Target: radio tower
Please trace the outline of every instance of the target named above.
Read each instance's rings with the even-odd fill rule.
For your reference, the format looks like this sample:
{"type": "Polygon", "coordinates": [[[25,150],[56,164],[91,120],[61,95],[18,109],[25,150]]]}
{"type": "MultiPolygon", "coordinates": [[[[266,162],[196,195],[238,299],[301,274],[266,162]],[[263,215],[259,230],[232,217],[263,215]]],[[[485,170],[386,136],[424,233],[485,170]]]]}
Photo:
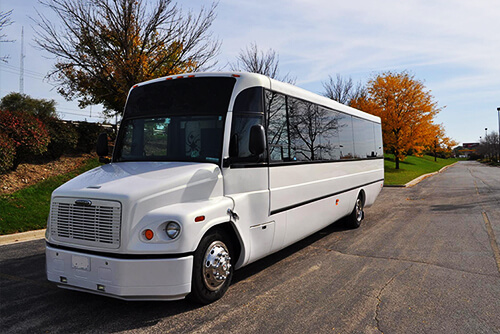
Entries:
{"type": "Polygon", "coordinates": [[[24,94],[24,60],[25,56],[24,51],[24,26],[22,27],[21,40],[21,46],[20,65],[20,69],[19,88],[19,92],[22,94],[24,94]]]}

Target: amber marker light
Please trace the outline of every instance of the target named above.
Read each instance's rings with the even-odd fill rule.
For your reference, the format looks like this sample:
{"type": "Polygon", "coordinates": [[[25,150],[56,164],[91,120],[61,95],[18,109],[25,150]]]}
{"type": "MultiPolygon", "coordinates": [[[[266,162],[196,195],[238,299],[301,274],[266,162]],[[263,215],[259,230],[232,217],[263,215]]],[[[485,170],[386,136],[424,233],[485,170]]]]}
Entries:
{"type": "Polygon", "coordinates": [[[166,80],[172,80],[174,78],[170,77],[167,77],[166,80]]]}
{"type": "Polygon", "coordinates": [[[154,235],[154,232],[150,229],[146,229],[144,232],[144,237],[148,240],[149,240],[153,239],[154,235]]]}
{"type": "Polygon", "coordinates": [[[183,76],[177,76],[176,79],[178,79],[185,78],[183,76]]]}
{"type": "Polygon", "coordinates": [[[238,78],[241,76],[237,74],[233,74],[232,76],[238,78]]]}
{"type": "Polygon", "coordinates": [[[205,220],[205,216],[198,216],[195,218],[195,222],[200,222],[205,220]]]}
{"type": "Polygon", "coordinates": [[[336,205],[340,204],[339,203],[339,199],[336,199],[336,205]]]}

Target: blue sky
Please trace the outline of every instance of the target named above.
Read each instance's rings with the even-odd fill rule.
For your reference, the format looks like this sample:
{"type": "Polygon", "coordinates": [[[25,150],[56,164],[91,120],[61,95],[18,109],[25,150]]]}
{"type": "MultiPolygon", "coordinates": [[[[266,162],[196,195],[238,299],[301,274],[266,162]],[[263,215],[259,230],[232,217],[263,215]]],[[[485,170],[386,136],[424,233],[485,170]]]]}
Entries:
{"type": "MultiPolygon", "coordinates": [[[[381,0],[377,1],[363,0],[302,0],[246,1],[220,0],[218,8],[218,16],[211,30],[222,42],[221,52],[217,59],[219,68],[236,59],[239,50],[254,42],[264,51],[271,47],[280,54],[280,71],[296,78],[296,85],[317,93],[323,92],[322,83],[331,75],[351,76],[355,81],[365,82],[371,77],[383,71],[410,71],[418,79],[423,81],[441,107],[445,107],[438,115],[437,122],[444,124],[448,135],[460,143],[478,141],[485,133],[485,129],[498,131],[498,115],[496,109],[500,104],[500,2],[496,0],[381,0]]],[[[25,28],[25,69],[24,92],[34,97],[54,99],[58,102],[58,111],[67,119],[90,119],[90,107],[80,111],[76,102],[66,102],[43,77],[55,62],[50,56],[34,48],[32,23],[28,16],[36,17],[35,8],[47,15],[51,15],[35,1],[1,0],[0,7],[2,11],[14,9],[12,17],[14,24],[4,29],[8,39],[15,39],[15,43],[0,43],[0,55],[11,55],[8,65],[0,65],[0,97],[19,89],[20,26],[25,28]]],[[[197,9],[202,5],[209,5],[209,1],[187,0],[178,2],[185,9],[197,9]]],[[[95,105],[92,111],[93,121],[101,108],[95,105]]]]}

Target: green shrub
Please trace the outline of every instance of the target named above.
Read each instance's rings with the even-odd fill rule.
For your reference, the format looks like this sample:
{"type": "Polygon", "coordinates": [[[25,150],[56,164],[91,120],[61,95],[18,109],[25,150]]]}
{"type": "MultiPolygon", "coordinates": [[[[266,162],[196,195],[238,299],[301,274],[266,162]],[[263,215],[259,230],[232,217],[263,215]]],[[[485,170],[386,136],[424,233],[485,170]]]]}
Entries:
{"type": "Polygon", "coordinates": [[[76,148],[78,141],[78,133],[75,127],[72,123],[62,121],[54,117],[44,119],[44,123],[48,129],[50,136],[50,142],[48,146],[48,151],[44,154],[52,159],[57,159],[62,155],[68,153],[72,153],[76,148]]]}
{"type": "Polygon", "coordinates": [[[14,159],[15,155],[15,149],[13,141],[4,133],[0,132],[0,174],[3,174],[10,170],[13,166],[14,159]]]}
{"type": "Polygon", "coordinates": [[[103,127],[100,124],[96,123],[78,122],[76,128],[77,128],[78,136],[77,150],[81,152],[87,153],[91,153],[96,148],[97,139],[99,134],[104,131],[103,127]]]}
{"type": "Polygon", "coordinates": [[[15,171],[21,162],[29,161],[34,157],[32,156],[40,155],[46,151],[50,138],[48,132],[42,122],[30,114],[23,112],[13,112],[2,110],[0,110],[0,132],[3,132],[12,142],[15,149],[15,155],[12,168],[15,171]]]}

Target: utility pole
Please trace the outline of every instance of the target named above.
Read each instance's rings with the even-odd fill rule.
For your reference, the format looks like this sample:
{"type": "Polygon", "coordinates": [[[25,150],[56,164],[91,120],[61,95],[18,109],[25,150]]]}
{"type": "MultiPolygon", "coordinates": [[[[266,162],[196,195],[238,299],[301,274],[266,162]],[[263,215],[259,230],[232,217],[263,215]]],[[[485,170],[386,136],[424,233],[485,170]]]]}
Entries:
{"type": "Polygon", "coordinates": [[[20,94],[24,94],[24,60],[25,56],[24,51],[24,26],[22,26],[21,39],[21,46],[20,65],[20,71],[19,86],[19,90],[20,94]]]}
{"type": "Polygon", "coordinates": [[[486,158],[489,158],[489,152],[490,154],[489,149],[488,136],[487,132],[488,128],[485,128],[485,140],[486,154],[486,158]]]}
{"type": "Polygon", "coordinates": [[[497,162],[499,162],[500,164],[500,107],[497,107],[498,117],[499,128],[498,135],[498,157],[497,162]]]}

